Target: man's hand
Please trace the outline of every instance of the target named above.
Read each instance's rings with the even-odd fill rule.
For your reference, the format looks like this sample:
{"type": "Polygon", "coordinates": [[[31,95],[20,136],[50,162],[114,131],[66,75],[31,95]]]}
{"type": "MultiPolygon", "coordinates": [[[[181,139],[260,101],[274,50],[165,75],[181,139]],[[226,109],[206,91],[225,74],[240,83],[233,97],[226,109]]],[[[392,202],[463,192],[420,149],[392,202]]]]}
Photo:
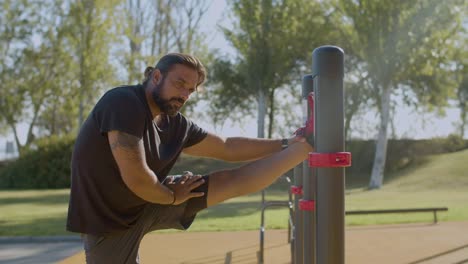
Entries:
{"type": "Polygon", "coordinates": [[[183,176],[170,176],[164,181],[164,185],[171,189],[175,197],[173,205],[177,205],[182,203],[186,201],[191,198],[204,196],[204,192],[193,192],[191,191],[203,184],[204,180],[201,175],[194,175],[190,172],[184,172],[183,176]]]}
{"type": "Polygon", "coordinates": [[[288,145],[295,144],[293,143],[300,142],[306,142],[306,138],[304,136],[300,135],[294,135],[294,136],[288,139],[288,145]]]}

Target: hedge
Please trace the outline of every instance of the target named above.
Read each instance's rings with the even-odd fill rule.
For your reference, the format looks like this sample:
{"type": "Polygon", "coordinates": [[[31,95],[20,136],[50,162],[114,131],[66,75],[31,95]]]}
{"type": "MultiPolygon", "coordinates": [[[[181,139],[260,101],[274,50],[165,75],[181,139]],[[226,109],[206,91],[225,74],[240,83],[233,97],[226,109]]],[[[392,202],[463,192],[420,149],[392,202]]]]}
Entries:
{"type": "Polygon", "coordinates": [[[5,189],[47,189],[66,188],[70,187],[70,161],[74,142],[74,138],[69,136],[59,138],[54,137],[42,139],[35,145],[37,146],[34,150],[30,150],[13,162],[9,163],[0,170],[0,188],[5,189]]]}

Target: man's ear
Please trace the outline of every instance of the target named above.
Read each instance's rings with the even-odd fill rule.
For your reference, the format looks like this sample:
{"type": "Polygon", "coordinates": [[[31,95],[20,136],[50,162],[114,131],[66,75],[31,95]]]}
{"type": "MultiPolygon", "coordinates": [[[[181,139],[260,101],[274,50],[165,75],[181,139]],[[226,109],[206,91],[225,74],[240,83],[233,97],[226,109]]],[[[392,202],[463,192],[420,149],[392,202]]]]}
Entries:
{"type": "Polygon", "coordinates": [[[153,71],[152,80],[154,83],[154,84],[158,84],[162,79],[162,74],[159,69],[156,69],[153,71]]]}

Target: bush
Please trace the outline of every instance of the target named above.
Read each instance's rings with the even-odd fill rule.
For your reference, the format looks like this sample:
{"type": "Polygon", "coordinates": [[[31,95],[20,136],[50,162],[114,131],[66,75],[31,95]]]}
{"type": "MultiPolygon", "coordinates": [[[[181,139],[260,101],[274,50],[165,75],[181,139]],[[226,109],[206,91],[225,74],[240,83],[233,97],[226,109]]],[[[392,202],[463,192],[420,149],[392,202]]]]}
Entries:
{"type": "MultiPolygon", "coordinates": [[[[468,147],[468,141],[467,141],[456,135],[451,135],[446,138],[440,138],[416,140],[412,139],[403,139],[395,140],[391,139],[388,141],[386,167],[386,171],[388,172],[401,170],[411,164],[411,163],[429,155],[433,155],[463,150],[468,147]]],[[[371,140],[354,140],[347,143],[347,150],[353,153],[353,166],[349,170],[357,172],[370,171],[372,167],[375,150],[375,141],[371,140]]]]}
{"type": "Polygon", "coordinates": [[[462,150],[466,148],[467,148],[467,144],[465,140],[459,135],[453,134],[451,134],[444,140],[446,149],[449,152],[453,152],[462,150]]]}
{"type": "Polygon", "coordinates": [[[53,137],[41,139],[36,144],[37,148],[28,151],[15,161],[9,164],[0,170],[0,188],[5,189],[45,189],[70,188],[70,164],[72,151],[74,142],[74,138],[70,136],[65,137],[53,137]]]}

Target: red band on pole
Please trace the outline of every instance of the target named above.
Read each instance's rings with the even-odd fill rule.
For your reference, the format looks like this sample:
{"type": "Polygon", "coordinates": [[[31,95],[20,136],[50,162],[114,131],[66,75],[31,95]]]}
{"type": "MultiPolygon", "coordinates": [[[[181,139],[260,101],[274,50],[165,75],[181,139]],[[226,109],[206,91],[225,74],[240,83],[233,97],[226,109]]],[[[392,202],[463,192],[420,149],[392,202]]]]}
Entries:
{"type": "Polygon", "coordinates": [[[349,152],[326,153],[318,153],[313,152],[309,153],[309,166],[312,167],[347,167],[351,166],[351,153],[349,152]]]}
{"type": "Polygon", "coordinates": [[[299,209],[305,211],[315,211],[315,200],[304,200],[302,198],[299,202],[299,209]]]}
{"type": "Polygon", "coordinates": [[[303,191],[302,186],[291,186],[291,193],[295,195],[303,195],[303,191]]]}

